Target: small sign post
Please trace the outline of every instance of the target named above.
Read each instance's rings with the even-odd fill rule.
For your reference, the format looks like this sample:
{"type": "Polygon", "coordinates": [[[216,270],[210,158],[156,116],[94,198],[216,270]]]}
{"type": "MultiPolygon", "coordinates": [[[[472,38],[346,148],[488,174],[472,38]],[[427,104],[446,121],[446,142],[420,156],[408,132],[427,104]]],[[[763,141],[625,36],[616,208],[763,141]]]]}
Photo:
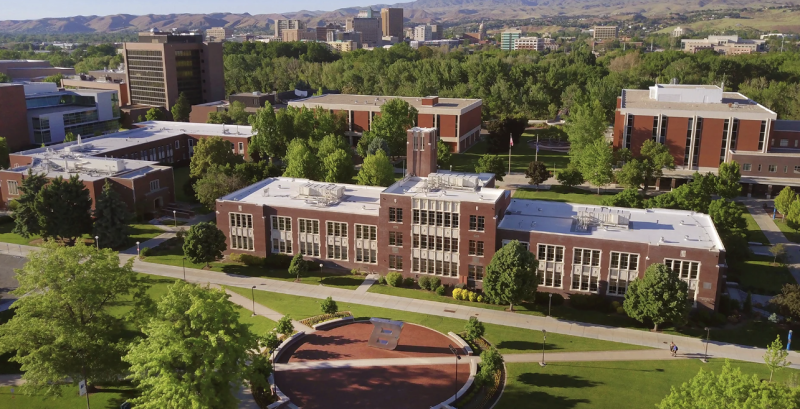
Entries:
{"type": "Polygon", "coordinates": [[[86,390],[86,384],[85,380],[83,380],[79,382],[79,396],[83,396],[86,395],[87,391],[86,390]]]}

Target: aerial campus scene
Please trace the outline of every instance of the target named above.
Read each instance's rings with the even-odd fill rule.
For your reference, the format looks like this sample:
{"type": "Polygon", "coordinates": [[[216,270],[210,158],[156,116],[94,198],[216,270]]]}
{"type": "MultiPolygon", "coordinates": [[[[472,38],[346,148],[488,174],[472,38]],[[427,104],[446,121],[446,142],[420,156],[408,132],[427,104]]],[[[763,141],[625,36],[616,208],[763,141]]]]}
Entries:
{"type": "Polygon", "coordinates": [[[0,409],[86,409],[571,408],[800,408],[800,341],[792,343],[800,313],[800,4],[756,1],[607,3],[594,1],[420,0],[397,4],[354,5],[344,0],[302,0],[297,3],[231,1],[74,3],[36,0],[3,5],[0,17],[0,409]]]}

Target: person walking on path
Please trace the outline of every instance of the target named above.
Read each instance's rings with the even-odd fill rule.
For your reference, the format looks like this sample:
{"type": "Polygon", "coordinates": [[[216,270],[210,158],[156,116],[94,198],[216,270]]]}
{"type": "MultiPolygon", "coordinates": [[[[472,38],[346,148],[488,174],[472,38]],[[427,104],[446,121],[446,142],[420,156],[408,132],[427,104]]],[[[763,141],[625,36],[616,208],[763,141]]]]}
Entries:
{"type": "Polygon", "coordinates": [[[675,357],[677,356],[678,348],[676,344],[673,343],[675,342],[671,342],[670,347],[671,354],[674,358],[675,357]]]}

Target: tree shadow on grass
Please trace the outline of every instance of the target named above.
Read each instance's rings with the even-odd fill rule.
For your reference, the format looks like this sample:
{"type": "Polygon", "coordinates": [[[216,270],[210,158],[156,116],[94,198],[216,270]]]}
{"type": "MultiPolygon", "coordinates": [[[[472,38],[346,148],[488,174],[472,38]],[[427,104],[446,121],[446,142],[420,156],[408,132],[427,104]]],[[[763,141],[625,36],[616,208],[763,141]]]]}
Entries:
{"type": "Polygon", "coordinates": [[[538,408],[559,409],[570,409],[575,407],[580,404],[589,404],[592,402],[587,399],[576,399],[560,396],[551,395],[545,392],[536,391],[534,392],[526,391],[506,390],[501,399],[501,403],[508,403],[502,407],[529,408],[534,407],[538,408]]]}
{"type": "Polygon", "coordinates": [[[348,276],[328,276],[319,281],[321,284],[330,286],[343,287],[359,286],[364,280],[363,278],[348,276]]]}
{"type": "Polygon", "coordinates": [[[517,379],[524,384],[540,387],[557,388],[580,388],[595,387],[603,383],[586,379],[578,376],[558,374],[534,373],[523,373],[517,379]]]}
{"type": "MultiPolygon", "coordinates": [[[[542,350],[542,343],[538,342],[524,341],[513,340],[511,341],[502,341],[495,346],[499,349],[513,350],[520,351],[527,351],[534,352],[542,350]]],[[[549,342],[545,344],[545,350],[558,350],[563,349],[555,344],[549,342]]]]}

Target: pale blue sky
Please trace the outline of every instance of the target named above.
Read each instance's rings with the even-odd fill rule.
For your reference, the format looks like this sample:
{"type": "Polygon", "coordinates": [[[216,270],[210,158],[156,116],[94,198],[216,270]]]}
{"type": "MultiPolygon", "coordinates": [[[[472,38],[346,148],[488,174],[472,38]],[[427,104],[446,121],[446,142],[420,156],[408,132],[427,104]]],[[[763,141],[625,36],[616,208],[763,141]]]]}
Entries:
{"type": "Polygon", "coordinates": [[[0,20],[8,20],[37,19],[49,17],[67,17],[79,15],[94,15],[131,14],[138,15],[147,14],[202,13],[222,12],[259,14],[288,12],[303,10],[324,10],[328,11],[344,7],[358,6],[362,3],[369,4],[369,0],[299,0],[291,1],[269,0],[147,0],[113,0],[109,1],[67,0],[33,0],[25,1],[9,0],[3,2],[0,20]]]}

